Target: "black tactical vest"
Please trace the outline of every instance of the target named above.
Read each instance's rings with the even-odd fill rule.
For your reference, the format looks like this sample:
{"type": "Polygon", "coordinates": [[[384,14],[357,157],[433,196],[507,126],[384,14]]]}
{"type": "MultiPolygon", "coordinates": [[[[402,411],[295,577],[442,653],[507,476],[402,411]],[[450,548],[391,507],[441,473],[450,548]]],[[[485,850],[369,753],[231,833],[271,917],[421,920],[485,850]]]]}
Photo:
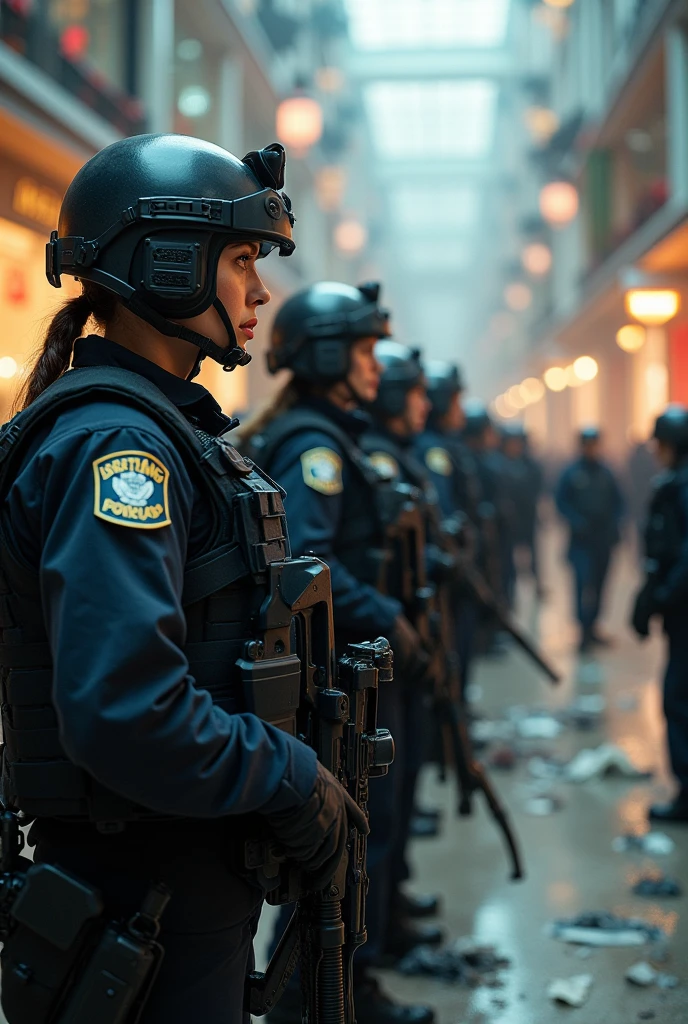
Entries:
{"type": "Polygon", "coordinates": [[[389,557],[385,552],[385,515],[382,507],[389,487],[354,440],[330,418],[316,410],[296,407],[271,422],[262,433],[251,439],[249,454],[266,473],[270,473],[277,451],[291,437],[309,431],[316,431],[329,436],[341,452],[351,470],[350,483],[342,509],[342,518],[337,534],[336,555],[345,567],[361,582],[377,585],[380,560],[389,557]]]}
{"type": "MultiPolygon", "coordinates": [[[[194,428],[154,384],[137,374],[117,367],[91,367],[69,371],[0,431],[0,497],[4,500],[32,440],[68,407],[105,398],[141,409],[158,422],[183,458],[189,474],[213,511],[213,535],[207,552],[186,564],[183,597],[187,628],[185,651],[196,686],[209,690],[215,703],[228,712],[252,711],[284,728],[290,728],[284,709],[252,708],[240,663],[256,633],[257,617],[270,591],[275,565],[290,556],[281,490],[234,449],[223,436],[214,437],[194,428]]],[[[0,683],[4,740],[3,763],[3,798],[6,805],[32,815],[114,822],[159,817],[106,789],[69,760],[62,748],[52,696],[52,662],[41,607],[38,576],[16,557],[6,539],[3,518],[0,513],[0,683]]],[[[298,659],[293,656],[287,670],[298,676],[298,659]]]]}

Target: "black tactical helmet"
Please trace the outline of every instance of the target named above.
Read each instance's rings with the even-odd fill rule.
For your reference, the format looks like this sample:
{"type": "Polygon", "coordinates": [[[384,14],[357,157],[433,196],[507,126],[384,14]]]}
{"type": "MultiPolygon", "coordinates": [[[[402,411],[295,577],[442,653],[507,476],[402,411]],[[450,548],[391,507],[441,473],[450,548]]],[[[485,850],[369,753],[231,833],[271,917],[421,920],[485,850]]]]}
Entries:
{"type": "Polygon", "coordinates": [[[120,295],[124,306],[167,336],[184,338],[229,370],[251,359],[238,345],[226,310],[216,295],[218,261],[223,248],[232,241],[253,240],[261,242],[261,256],[278,247],[281,255],[290,255],[295,246],[290,234],[293,223],[290,200],[278,191],[283,187],[285,159],[284,147],[276,143],[241,160],[211,143],[183,135],[151,134],[126,138],[101,150],[80,169],[66,192],[60,212],[59,231],[53,231],[47,247],[47,278],[54,287],[61,287],[61,273],[92,282],[120,295]],[[230,345],[225,350],[205,336],[171,322],[170,318],[190,318],[214,305],[229,335],[230,345]]]}
{"type": "Polygon", "coordinates": [[[377,397],[370,407],[373,412],[383,418],[399,416],[404,412],[406,396],[411,389],[425,382],[425,376],[420,360],[420,351],[391,340],[382,340],[375,346],[375,357],[383,368],[377,397]]]}
{"type": "Polygon", "coordinates": [[[425,368],[428,396],[432,404],[432,412],[435,417],[442,417],[448,413],[453,396],[464,391],[465,384],[458,366],[449,362],[433,360],[425,363],[425,368]]]}
{"type": "Polygon", "coordinates": [[[366,337],[382,338],[389,335],[389,314],[378,305],[380,285],[375,283],[361,285],[357,288],[335,282],[321,282],[296,293],[284,303],[275,317],[267,360],[269,372],[273,374],[284,368],[291,369],[296,378],[315,383],[333,383],[345,379],[349,371],[349,349],[356,340],[366,337]]]}
{"type": "Polygon", "coordinates": [[[517,421],[509,421],[500,425],[500,429],[504,440],[515,439],[526,441],[528,436],[524,423],[517,421]]]}
{"type": "Polygon", "coordinates": [[[685,406],[678,404],[670,404],[656,420],[653,436],[656,439],[669,445],[675,449],[676,453],[682,455],[688,453],[688,410],[685,406]]]}
{"type": "Polygon", "coordinates": [[[463,429],[463,435],[468,438],[480,438],[490,426],[492,422],[485,404],[480,399],[472,399],[464,403],[465,421],[465,425],[463,429]]]}
{"type": "Polygon", "coordinates": [[[594,426],[589,426],[584,428],[580,431],[579,438],[581,443],[591,442],[600,440],[601,436],[601,432],[599,428],[594,426]]]}

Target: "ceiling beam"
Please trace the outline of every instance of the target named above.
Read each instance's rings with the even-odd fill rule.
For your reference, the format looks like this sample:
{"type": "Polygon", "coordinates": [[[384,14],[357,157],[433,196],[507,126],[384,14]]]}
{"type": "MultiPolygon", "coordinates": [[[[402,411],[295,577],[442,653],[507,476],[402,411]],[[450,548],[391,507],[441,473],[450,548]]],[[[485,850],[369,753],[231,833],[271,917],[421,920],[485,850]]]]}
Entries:
{"type": "Polygon", "coordinates": [[[518,74],[517,63],[513,55],[506,49],[470,49],[461,49],[356,51],[348,57],[348,70],[352,77],[360,82],[387,80],[409,81],[435,79],[511,79],[518,74]]]}

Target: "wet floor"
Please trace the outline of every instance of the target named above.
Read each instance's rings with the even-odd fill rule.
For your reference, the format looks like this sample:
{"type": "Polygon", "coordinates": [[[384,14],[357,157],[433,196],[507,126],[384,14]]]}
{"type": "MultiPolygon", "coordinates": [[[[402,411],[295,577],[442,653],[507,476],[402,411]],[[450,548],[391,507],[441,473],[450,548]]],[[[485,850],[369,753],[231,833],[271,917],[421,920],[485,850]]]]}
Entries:
{"type": "MultiPolygon", "coordinates": [[[[513,964],[503,972],[504,987],[467,989],[433,980],[401,977],[397,973],[380,972],[385,984],[400,998],[435,1005],[439,1024],[551,1024],[568,1019],[586,1024],[623,1024],[650,1019],[662,1024],[685,1024],[688,1019],[688,930],[686,897],[660,900],[632,896],[629,889],[642,869],[657,868],[679,879],[688,888],[688,826],[665,829],[676,843],[673,853],[660,857],[612,852],[612,840],[622,833],[646,831],[645,808],[652,799],[671,792],[664,764],[659,678],[664,644],[658,636],[643,646],[635,642],[625,626],[629,599],[636,582],[632,559],[627,553],[616,562],[605,625],[618,643],[593,661],[580,662],[572,652],[576,639],[569,615],[569,598],[560,556],[561,540],[554,535],[547,546],[546,573],[550,597],[538,613],[525,586],[520,601],[523,621],[539,631],[542,646],[564,674],[564,682],[556,691],[539,677],[520,653],[511,652],[501,661],[482,661],[476,674],[480,709],[489,717],[502,716],[511,705],[535,705],[556,709],[567,708],[579,693],[602,696],[607,707],[594,729],[582,732],[568,726],[556,740],[531,741],[531,751],[567,759],[582,747],[593,747],[607,739],[621,746],[639,766],[654,768],[657,773],[650,783],[608,778],[579,784],[556,782],[555,791],[564,807],[548,816],[538,817],[525,812],[531,780],[526,760],[512,772],[492,772],[492,779],[510,808],[526,859],[527,881],[509,884],[503,843],[481,805],[473,819],[456,819],[454,784],[439,785],[432,769],[423,779],[423,803],[443,809],[442,837],[435,842],[417,841],[412,855],[417,869],[414,885],[419,891],[442,891],[444,902],[443,922],[449,937],[472,936],[496,946],[513,964]],[[607,910],[662,926],[670,936],[669,958],[660,968],[679,977],[680,987],[670,991],[636,988],[624,979],[626,969],[646,956],[644,948],[598,949],[585,959],[572,947],[546,936],[545,927],[551,920],[593,910],[607,910]],[[545,991],[552,979],[590,973],[594,980],[587,1004],[577,1009],[552,1004],[545,991]]],[[[266,929],[259,936],[258,960],[266,929]]]]}

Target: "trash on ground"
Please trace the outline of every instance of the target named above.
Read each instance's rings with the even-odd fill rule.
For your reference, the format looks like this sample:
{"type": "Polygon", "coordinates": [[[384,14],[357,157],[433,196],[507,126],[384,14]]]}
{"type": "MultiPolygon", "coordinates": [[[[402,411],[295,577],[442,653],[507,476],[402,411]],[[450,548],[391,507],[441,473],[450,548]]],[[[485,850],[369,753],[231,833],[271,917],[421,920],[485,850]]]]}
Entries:
{"type": "Polygon", "coordinates": [[[594,980],[591,974],[582,974],[565,979],[557,979],[548,986],[547,994],[551,1000],[575,1007],[581,1007],[587,1000],[594,980]]]}
{"type": "Polygon", "coordinates": [[[666,934],[661,928],[638,918],[623,918],[607,912],[588,912],[569,919],[560,919],[552,923],[550,933],[553,937],[565,942],[590,946],[638,946],[648,943],[659,943],[666,939],[666,934]]]}
{"type": "Polygon", "coordinates": [[[470,727],[471,738],[477,743],[487,743],[499,740],[508,740],[513,738],[515,730],[513,723],[501,720],[497,720],[482,719],[473,722],[470,727]]]}
{"type": "Polygon", "coordinates": [[[532,816],[544,817],[559,811],[566,805],[561,797],[554,795],[540,795],[532,797],[526,801],[524,808],[525,812],[532,816]]]}
{"type": "Polygon", "coordinates": [[[626,980],[637,986],[643,987],[647,987],[655,983],[659,973],[646,961],[641,961],[634,964],[626,970],[625,975],[626,980]]]}
{"type": "Polygon", "coordinates": [[[516,768],[518,761],[518,752],[512,744],[501,742],[492,749],[487,759],[487,763],[489,767],[496,770],[511,771],[516,768]]]}
{"type": "Polygon", "coordinates": [[[657,987],[666,990],[678,987],[679,983],[678,977],[665,973],[661,972],[657,974],[656,983],[657,987]]]}
{"type": "Polygon", "coordinates": [[[516,729],[519,736],[525,739],[553,739],[559,736],[563,730],[561,722],[552,715],[545,713],[530,713],[524,717],[516,719],[516,729]]]}
{"type": "Polygon", "coordinates": [[[550,780],[562,778],[566,767],[566,763],[559,759],[553,757],[539,756],[534,756],[529,759],[528,764],[528,771],[534,778],[550,780]]]}
{"type": "Polygon", "coordinates": [[[605,743],[594,749],[583,749],[573,758],[565,768],[563,775],[565,779],[575,782],[582,782],[611,775],[616,775],[630,778],[643,779],[651,779],[651,773],[641,770],[632,763],[626,752],[614,744],[605,743]]]}
{"type": "Polygon", "coordinates": [[[497,973],[510,965],[510,959],[498,955],[494,946],[482,945],[471,939],[460,939],[448,947],[441,950],[422,945],[416,948],[403,958],[396,968],[399,972],[406,975],[421,975],[473,987],[483,986],[492,987],[501,987],[502,983],[497,973]]]}
{"type": "Polygon", "coordinates": [[[607,707],[607,700],[601,694],[586,694],[578,696],[575,700],[565,711],[566,718],[579,730],[589,730],[594,728],[599,724],[600,718],[607,707]]]}
{"type": "Polygon", "coordinates": [[[614,839],[611,846],[615,852],[626,852],[637,851],[654,855],[668,855],[675,849],[675,842],[667,835],[661,832],[649,832],[642,835],[625,834],[614,839]]]}
{"type": "Polygon", "coordinates": [[[632,887],[632,892],[637,895],[647,897],[657,898],[662,897],[677,897],[681,896],[683,891],[681,886],[676,880],[661,873],[644,873],[632,887]]]}

